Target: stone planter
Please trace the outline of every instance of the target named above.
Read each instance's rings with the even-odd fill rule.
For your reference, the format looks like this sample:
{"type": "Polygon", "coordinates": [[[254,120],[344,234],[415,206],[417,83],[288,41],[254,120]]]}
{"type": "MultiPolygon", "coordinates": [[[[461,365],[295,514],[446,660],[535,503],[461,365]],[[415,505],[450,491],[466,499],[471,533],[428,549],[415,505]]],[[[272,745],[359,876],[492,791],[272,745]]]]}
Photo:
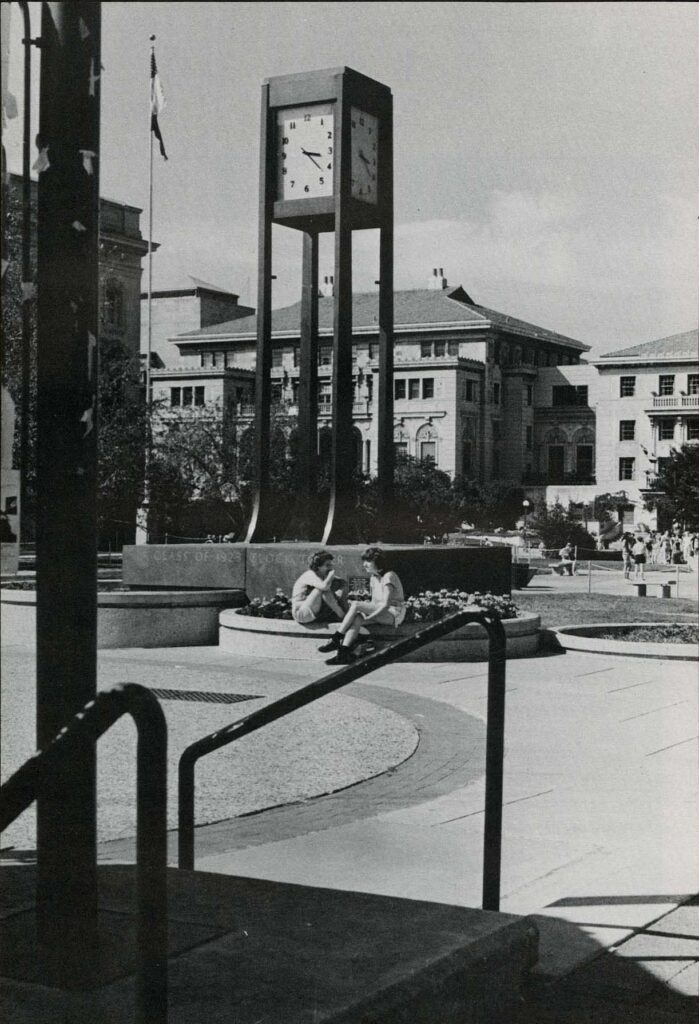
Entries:
{"type": "MultiPolygon", "coordinates": [[[[153,647],[216,645],[218,637],[218,615],[224,609],[239,606],[245,601],[242,592],[233,590],[201,590],[197,591],[118,591],[98,593],[98,648],[153,647]]],[[[3,635],[6,643],[34,647],[36,640],[36,591],[4,589],[0,592],[3,635]]]]}
{"type": "MultiPolygon", "coordinates": [[[[219,615],[219,647],[232,653],[264,658],[320,661],[331,656],[319,653],[316,648],[326,641],[336,628],[336,624],[314,624],[309,627],[301,625],[292,620],[274,619],[241,615],[230,608],[219,615]]],[[[470,624],[455,631],[451,634],[405,656],[402,660],[413,662],[463,662],[488,660],[488,641],[485,629],[478,624],[470,624]]],[[[540,616],[525,614],[516,619],[504,620],[508,658],[531,656],[538,650],[540,616]]],[[[370,635],[381,642],[390,642],[416,632],[421,624],[402,625],[397,630],[373,629],[370,635]]]]}
{"type": "Polygon", "coordinates": [[[629,657],[657,658],[671,660],[699,660],[699,649],[695,644],[640,642],[600,638],[599,633],[624,633],[635,626],[649,628],[649,623],[601,623],[576,626],[570,626],[547,630],[546,637],[557,648],[596,653],[614,654],[629,657]]]}

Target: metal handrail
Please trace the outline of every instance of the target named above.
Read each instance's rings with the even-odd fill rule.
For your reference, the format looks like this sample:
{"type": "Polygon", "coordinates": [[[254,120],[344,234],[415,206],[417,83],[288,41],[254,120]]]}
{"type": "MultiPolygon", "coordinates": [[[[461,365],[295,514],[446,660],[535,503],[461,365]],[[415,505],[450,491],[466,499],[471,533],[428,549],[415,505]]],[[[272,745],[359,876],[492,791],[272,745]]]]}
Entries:
{"type": "Polygon", "coordinates": [[[501,853],[505,690],[506,634],[501,621],[484,609],[464,609],[427,626],[417,632],[300,689],[194,742],[181,754],[178,770],[178,864],[180,868],[194,870],[194,828],[195,764],[203,757],[372,672],[468,623],[479,623],[485,627],[489,637],[484,844],[482,907],[488,910],[499,910],[501,853]]]}
{"type": "Polygon", "coordinates": [[[70,773],[65,770],[70,757],[84,744],[93,743],[126,713],[130,714],[137,729],[137,879],[138,931],[137,935],[138,963],[136,974],[136,1010],[138,1024],[167,1024],[167,819],[166,814],[167,728],[163,712],[157,699],[148,689],[136,684],[124,683],[95,697],[60,732],[48,746],[22,765],[0,788],[0,833],[35,800],[49,776],[54,787],[56,778],[70,780],[70,773]]]}

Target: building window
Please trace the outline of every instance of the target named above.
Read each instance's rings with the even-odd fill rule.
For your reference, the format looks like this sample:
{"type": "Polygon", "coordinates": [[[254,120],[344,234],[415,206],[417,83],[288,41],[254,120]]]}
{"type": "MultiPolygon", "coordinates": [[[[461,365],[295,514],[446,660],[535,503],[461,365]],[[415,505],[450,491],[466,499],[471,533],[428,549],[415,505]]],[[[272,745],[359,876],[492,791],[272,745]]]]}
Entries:
{"type": "Polygon", "coordinates": [[[171,387],[170,392],[170,403],[171,407],[178,407],[182,404],[181,399],[181,387],[171,387]]]}
{"type": "Polygon", "coordinates": [[[420,441],[420,459],[424,462],[431,462],[433,465],[436,464],[436,441],[420,441]]]}
{"type": "Polygon", "coordinates": [[[699,440],[699,418],[694,417],[687,419],[687,440],[699,440]]]}
{"type": "Polygon", "coordinates": [[[394,381],[394,398],[397,400],[405,399],[406,395],[406,383],[405,379],[399,379],[394,381]]]}
{"type": "Polygon", "coordinates": [[[565,454],[564,446],[559,444],[548,444],[548,470],[547,474],[549,483],[562,483],[564,474],[565,454]]]}
{"type": "Polygon", "coordinates": [[[419,399],[420,395],[420,379],[410,379],[408,382],[408,399],[419,399]]]}
{"type": "Polygon", "coordinates": [[[425,378],[422,382],[422,399],[432,399],[434,396],[434,378],[425,378]]]}
{"type": "Polygon", "coordinates": [[[394,443],[394,448],[396,457],[407,457],[408,453],[408,446],[407,441],[398,441],[394,443]]]}
{"type": "Polygon", "coordinates": [[[498,383],[493,383],[493,405],[500,405],[501,389],[501,385],[498,383]]]}
{"type": "Polygon", "coordinates": [[[193,391],[192,387],[182,387],[182,407],[191,407],[193,399],[193,391]]]}
{"type": "Polygon", "coordinates": [[[695,395],[699,394],[699,374],[688,374],[687,381],[687,390],[689,395],[695,395]]]}
{"type": "Polygon", "coordinates": [[[458,357],[460,349],[459,342],[457,341],[449,341],[447,344],[447,351],[449,356],[453,356],[458,357]]]}
{"type": "Polygon", "coordinates": [[[635,396],[636,376],[621,376],[620,379],[620,392],[619,390],[620,397],[631,397],[635,396]]]}
{"type": "Polygon", "coordinates": [[[631,457],[621,457],[619,460],[619,480],[633,480],[635,475],[635,458],[631,457]]]}
{"type": "Polygon", "coordinates": [[[631,441],[635,440],[635,420],[621,420],[619,424],[619,441],[631,441]]]}
{"type": "Polygon", "coordinates": [[[378,345],[375,343],[368,343],[368,357],[371,362],[376,359],[378,355],[378,345]]]}
{"type": "Polygon", "coordinates": [[[320,406],[329,406],[332,402],[332,385],[329,383],[322,383],[319,387],[318,401],[320,406]]]}
{"type": "Polygon", "coordinates": [[[293,350],[293,367],[298,367],[300,358],[300,350],[299,346],[294,346],[292,352],[293,350]]]}
{"type": "Polygon", "coordinates": [[[121,328],[123,324],[123,290],[120,284],[114,281],[108,281],[105,285],[102,306],[102,321],[105,326],[115,328],[121,328]]]}
{"type": "Polygon", "coordinates": [[[465,400],[468,402],[474,402],[474,391],[476,382],[472,379],[467,379],[465,382],[465,400]]]}
{"type": "Polygon", "coordinates": [[[659,396],[671,396],[674,392],[674,383],[675,379],[674,375],[659,375],[659,396]]]}
{"type": "Polygon", "coordinates": [[[492,420],[492,436],[494,442],[499,442],[501,438],[501,424],[499,420],[492,420]]]}
{"type": "Polygon", "coordinates": [[[195,406],[205,406],[205,386],[196,386],[194,389],[194,402],[195,406]]]}
{"type": "Polygon", "coordinates": [[[575,386],[571,385],[562,385],[552,387],[552,404],[554,407],[567,406],[586,406],[588,403],[588,389],[586,385],[575,386]]]}
{"type": "Polygon", "coordinates": [[[318,366],[330,366],[332,362],[332,346],[323,345],[319,347],[318,358],[318,366]]]}
{"type": "Polygon", "coordinates": [[[283,349],[279,348],[274,348],[272,352],[272,368],[281,368],[283,364],[283,349]]]}
{"type": "Polygon", "coordinates": [[[533,385],[526,385],[526,405],[530,408],[533,404],[533,385]]]}
{"type": "Polygon", "coordinates": [[[420,347],[420,354],[421,358],[427,358],[431,357],[432,353],[432,346],[430,342],[421,342],[420,347]]]}
{"type": "Polygon", "coordinates": [[[663,475],[666,471],[669,465],[671,460],[667,457],[662,457],[657,459],[657,471],[658,475],[663,475]]]}
{"type": "Polygon", "coordinates": [[[205,368],[213,366],[213,361],[211,353],[207,352],[202,352],[200,358],[200,364],[202,368],[205,368]]]}
{"type": "Polygon", "coordinates": [[[462,444],[462,475],[467,479],[471,477],[473,473],[473,446],[472,442],[468,440],[464,440],[462,444]]]}
{"type": "Polygon", "coordinates": [[[589,479],[593,474],[593,445],[577,445],[576,452],[576,467],[578,476],[585,479],[589,479]]]}
{"type": "Polygon", "coordinates": [[[446,353],[446,343],[443,341],[436,341],[434,344],[434,353],[436,357],[444,357],[446,353]]]}
{"type": "Polygon", "coordinates": [[[533,444],[533,429],[531,425],[527,425],[526,428],[526,435],[525,446],[527,451],[531,451],[533,444]]]}
{"type": "Polygon", "coordinates": [[[675,424],[674,419],[668,418],[663,418],[658,421],[658,439],[662,441],[674,440],[674,436],[675,424]]]}

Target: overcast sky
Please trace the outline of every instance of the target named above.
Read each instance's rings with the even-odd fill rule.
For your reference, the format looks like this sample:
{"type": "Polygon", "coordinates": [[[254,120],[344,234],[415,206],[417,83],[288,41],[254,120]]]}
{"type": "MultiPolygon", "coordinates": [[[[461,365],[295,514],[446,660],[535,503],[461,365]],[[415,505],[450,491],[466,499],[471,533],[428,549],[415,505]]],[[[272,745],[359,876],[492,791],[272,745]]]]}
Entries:
{"type": "MultiPolygon", "coordinates": [[[[264,77],[346,64],[389,85],[394,95],[395,159],[396,288],[423,288],[434,265],[443,267],[450,284],[462,284],[478,303],[578,338],[601,353],[697,326],[697,37],[699,6],[693,3],[187,3],[103,2],[103,45],[101,192],[108,197],[141,207],[144,236],[148,230],[149,37],[152,32],[168,108],[159,119],[170,161],[155,156],[154,239],[162,245],[154,259],[155,288],[185,286],[189,273],[241,294],[241,301],[255,305],[260,89],[264,77]]],[[[297,300],[300,293],[299,234],[275,228],[275,306],[297,300]]],[[[371,290],[379,272],[376,233],[355,234],[355,290],[371,290]]],[[[11,123],[4,137],[12,169],[20,169],[20,120],[11,123]]],[[[10,71],[13,90],[21,102],[21,68],[16,58],[10,71]]],[[[13,59],[21,31],[19,11],[13,4],[13,59]]],[[[321,254],[321,274],[333,272],[327,244],[321,254]]],[[[39,34],[39,4],[32,3],[32,34],[39,34]]]]}

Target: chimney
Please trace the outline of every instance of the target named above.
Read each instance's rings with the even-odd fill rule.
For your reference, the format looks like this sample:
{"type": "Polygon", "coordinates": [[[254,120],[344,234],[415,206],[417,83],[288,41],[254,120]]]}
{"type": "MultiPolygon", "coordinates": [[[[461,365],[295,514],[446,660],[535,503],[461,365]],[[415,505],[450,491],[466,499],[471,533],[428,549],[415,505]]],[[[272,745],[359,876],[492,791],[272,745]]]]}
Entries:
{"type": "Polygon", "coordinates": [[[428,281],[428,290],[445,290],[449,284],[444,276],[443,268],[433,268],[433,272],[428,281]]]}
{"type": "Polygon", "coordinates": [[[332,298],[334,295],[334,278],[332,275],[328,276],[326,275],[320,284],[319,291],[319,297],[332,298]]]}

